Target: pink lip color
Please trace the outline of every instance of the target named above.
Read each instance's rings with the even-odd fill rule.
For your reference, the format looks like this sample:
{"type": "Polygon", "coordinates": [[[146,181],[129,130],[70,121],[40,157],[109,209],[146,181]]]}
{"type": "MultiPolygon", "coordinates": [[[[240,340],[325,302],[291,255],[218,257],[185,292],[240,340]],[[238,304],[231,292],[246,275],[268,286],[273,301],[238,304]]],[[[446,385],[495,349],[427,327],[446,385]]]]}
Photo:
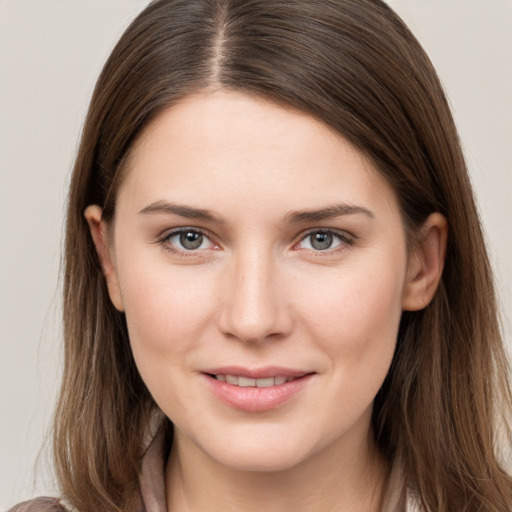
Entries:
{"type": "Polygon", "coordinates": [[[204,375],[211,390],[222,402],[234,408],[247,412],[261,412],[273,409],[278,407],[286,402],[303,389],[313,374],[282,368],[266,368],[255,370],[250,370],[239,368],[231,367],[205,372],[204,375]],[[224,375],[234,375],[252,378],[266,378],[276,376],[295,377],[295,379],[280,385],[263,388],[253,387],[241,387],[216,380],[207,374],[224,375]]]}

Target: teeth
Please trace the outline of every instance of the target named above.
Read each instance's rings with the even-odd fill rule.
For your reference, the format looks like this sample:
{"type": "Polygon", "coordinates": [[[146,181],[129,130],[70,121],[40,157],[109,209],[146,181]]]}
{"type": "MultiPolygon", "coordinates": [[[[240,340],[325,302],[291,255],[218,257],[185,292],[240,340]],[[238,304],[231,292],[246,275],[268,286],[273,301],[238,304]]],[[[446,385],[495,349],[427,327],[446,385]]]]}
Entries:
{"type": "Polygon", "coordinates": [[[257,387],[262,388],[282,385],[286,382],[293,380],[293,378],[288,378],[281,376],[266,378],[257,379],[249,378],[241,376],[227,375],[215,375],[215,377],[218,381],[241,387],[257,387]]]}
{"type": "Polygon", "coordinates": [[[256,386],[262,388],[266,387],[270,387],[276,385],[275,378],[270,377],[270,378],[261,379],[257,379],[256,382],[256,386]]]}
{"type": "Polygon", "coordinates": [[[238,377],[238,386],[243,387],[251,387],[256,386],[256,379],[254,379],[243,377],[238,377]]]}
{"type": "Polygon", "coordinates": [[[238,380],[239,380],[237,376],[227,375],[225,375],[227,384],[238,385],[238,380]]]}

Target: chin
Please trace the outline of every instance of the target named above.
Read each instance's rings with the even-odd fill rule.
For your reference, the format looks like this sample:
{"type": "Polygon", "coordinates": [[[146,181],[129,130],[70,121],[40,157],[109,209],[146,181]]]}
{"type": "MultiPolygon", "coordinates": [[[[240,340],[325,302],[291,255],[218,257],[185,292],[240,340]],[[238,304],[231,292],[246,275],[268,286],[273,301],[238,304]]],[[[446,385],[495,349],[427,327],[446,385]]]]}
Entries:
{"type": "Polygon", "coordinates": [[[269,431],[250,434],[245,428],[244,431],[221,439],[209,438],[204,444],[195,442],[209,458],[233,470],[248,472],[270,472],[283,471],[294,468],[309,458],[315,451],[315,446],[311,443],[311,438],[305,439],[290,434],[289,430],[282,432],[269,431]]]}
{"type": "Polygon", "coordinates": [[[273,448],[256,448],[252,450],[245,447],[241,447],[235,450],[229,450],[216,457],[217,461],[230,469],[242,472],[259,472],[263,473],[285,471],[298,466],[307,458],[306,454],[299,453],[297,450],[285,450],[273,448]]]}

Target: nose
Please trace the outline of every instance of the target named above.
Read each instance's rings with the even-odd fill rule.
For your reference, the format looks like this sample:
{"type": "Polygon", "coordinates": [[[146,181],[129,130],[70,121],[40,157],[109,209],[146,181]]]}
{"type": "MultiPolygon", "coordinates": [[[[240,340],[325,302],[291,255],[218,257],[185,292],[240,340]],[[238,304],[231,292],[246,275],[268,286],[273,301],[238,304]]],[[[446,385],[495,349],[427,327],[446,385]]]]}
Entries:
{"type": "Polygon", "coordinates": [[[222,282],[222,290],[219,296],[220,309],[219,320],[219,329],[227,336],[246,342],[260,342],[266,340],[283,338],[289,334],[292,328],[292,318],[283,281],[280,277],[278,265],[270,256],[262,254],[256,250],[249,250],[231,262],[229,270],[224,274],[222,282]]]}

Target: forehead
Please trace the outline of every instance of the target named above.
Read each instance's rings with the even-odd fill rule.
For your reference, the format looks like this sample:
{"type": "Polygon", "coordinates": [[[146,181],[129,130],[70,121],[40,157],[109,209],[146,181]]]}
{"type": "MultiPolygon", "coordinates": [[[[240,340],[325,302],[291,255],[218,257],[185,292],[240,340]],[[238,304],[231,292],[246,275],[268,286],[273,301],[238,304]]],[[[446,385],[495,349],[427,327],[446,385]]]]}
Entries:
{"type": "Polygon", "coordinates": [[[202,201],[220,207],[223,202],[240,204],[248,208],[267,207],[270,200],[289,209],[322,206],[328,203],[351,202],[355,200],[376,204],[380,201],[395,209],[396,203],[392,189],[361,152],[324,123],[304,113],[267,100],[239,93],[218,91],[189,96],[160,114],[140,135],[131,152],[126,178],[118,196],[141,207],[160,196],[174,196],[161,198],[191,202],[202,201]],[[262,197],[266,198],[264,204],[257,205],[262,197]]]}

